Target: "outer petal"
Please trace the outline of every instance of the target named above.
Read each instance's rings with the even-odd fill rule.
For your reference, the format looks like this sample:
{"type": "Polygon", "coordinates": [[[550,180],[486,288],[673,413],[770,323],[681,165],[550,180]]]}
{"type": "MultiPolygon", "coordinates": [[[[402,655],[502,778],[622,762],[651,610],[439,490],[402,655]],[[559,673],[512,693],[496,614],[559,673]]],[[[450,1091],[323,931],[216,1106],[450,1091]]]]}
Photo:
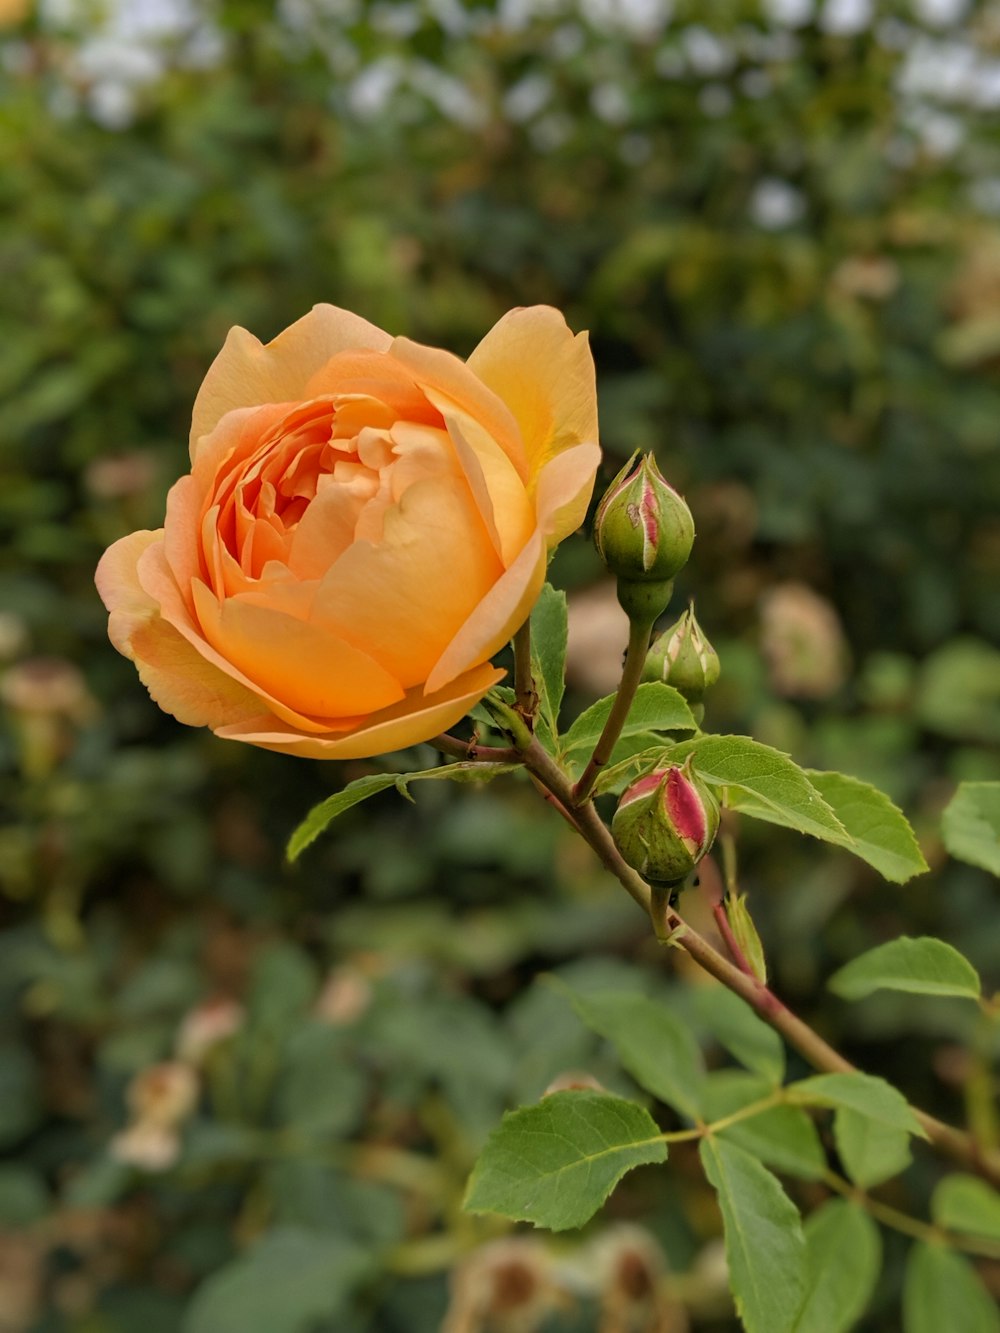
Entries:
{"type": "Polygon", "coordinates": [[[379,710],[401,699],[404,693],[398,681],[368,654],[316,624],[237,597],[218,600],[200,580],[193,585],[198,617],[208,642],[247,679],[295,711],[320,718],[342,718],[379,710]]]}
{"type": "Polygon", "coordinates": [[[428,740],[461,719],[478,700],[503,677],[504,672],[485,664],[468,672],[434,695],[425,697],[419,689],[411,691],[401,704],[369,717],[358,729],[338,738],[304,736],[266,716],[259,716],[250,722],[216,728],[216,734],[223,738],[243,741],[263,748],[315,759],[358,759],[386,753],[428,740]]]}
{"type": "Polygon", "coordinates": [[[599,445],[587,443],[578,445],[556,455],[547,462],[539,475],[535,497],[539,522],[544,532],[550,549],[579,527],[585,517],[601,456],[599,445]]]}
{"type": "Polygon", "coordinates": [[[214,727],[241,724],[260,711],[260,699],[229,676],[210,664],[167,622],[157,617],[135,633],[133,643],[138,674],[155,702],[185,725],[214,727]]]}
{"type": "Polygon", "coordinates": [[[250,679],[208,643],[200,626],[190,613],[177,587],[175,579],[166,561],[161,543],[151,543],[138,562],[137,573],[140,586],[160,608],[160,613],[205,661],[246,689],[259,699],[257,713],[263,707],[271,710],[290,725],[309,733],[323,733],[343,729],[329,720],[320,719],[297,712],[282,701],[269,696],[265,689],[250,679]]]}
{"type": "Polygon", "coordinates": [[[137,574],[137,563],[147,549],[163,540],[163,529],[157,531],[141,530],[120,539],[107,549],[99,562],[95,575],[97,590],[109,613],[109,636],[114,647],[126,657],[133,658],[131,642],[134,631],[158,614],[158,604],[140,585],[137,574]]]}
{"type": "Polygon", "coordinates": [[[260,699],[200,656],[175,629],[161,618],[157,602],[141,588],[135,567],[144,551],[161,540],[162,533],[141,531],[119,540],[102,557],[94,580],[109,612],[109,634],[116,648],[136,663],[140,677],[156,703],[183,723],[196,726],[233,724],[259,713],[260,699]]]}
{"type": "Polygon", "coordinates": [[[390,336],[358,316],[331,305],[319,304],[266,345],[241,327],[233,328],[206,376],[194,403],[191,433],[191,455],[194,459],[199,438],[211,431],[225,414],[234,409],[305,398],[308,381],[334,356],[344,351],[365,349],[384,353],[392,343],[390,336]]]}
{"type": "Polygon", "coordinates": [[[560,312],[546,305],[512,310],[497,322],[468,359],[467,367],[507,405],[518,424],[526,453],[530,478],[537,477],[545,463],[553,456],[580,443],[598,443],[598,427],[595,373],[586,333],[573,336],[560,312]]]}
{"type": "Polygon", "coordinates": [[[544,582],[546,562],[546,548],[541,532],[535,531],[514,563],[480,603],[449,644],[428,676],[425,689],[429,693],[435,692],[478,663],[484,662],[500,649],[527,618],[544,582]]]}

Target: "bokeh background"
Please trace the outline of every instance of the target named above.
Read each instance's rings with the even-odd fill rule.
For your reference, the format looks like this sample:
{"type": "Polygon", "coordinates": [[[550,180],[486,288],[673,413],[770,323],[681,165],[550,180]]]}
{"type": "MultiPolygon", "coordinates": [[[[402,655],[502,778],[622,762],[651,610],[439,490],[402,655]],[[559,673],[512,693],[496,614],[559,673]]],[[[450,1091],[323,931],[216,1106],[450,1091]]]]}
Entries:
{"type": "MultiPolygon", "coordinates": [[[[1000,983],[996,882],[945,857],[938,823],[959,778],[1000,778],[1000,5],[951,0],[482,0],[0,0],[0,913],[0,1331],[7,1333],[431,1333],[732,1329],[713,1205],[690,1156],[633,1177],[585,1237],[505,1248],[506,1228],[459,1212],[470,1162],[502,1111],[581,1068],[623,1092],[630,1083],[541,977],[554,970],[587,985],[639,986],[683,1007],[698,978],[678,982],[634,908],[525,788],[501,781],[482,791],[428,783],[411,806],[390,793],[348,815],[291,870],[283,862],[284,839],[312,803],[369,768],[280,758],[185,729],[159,713],[109,642],[91,574],[104,545],[136,527],[159,527],[167,487],[184,468],[189,409],[205,369],[235,322],[269,339],[320,299],[349,307],[385,328],[465,354],[509,306],[549,301],[592,334],[608,477],[632,449],[650,447],[693,507],[700,538],[680,585],[722,655],[724,678],[707,704],[710,729],[736,730],[880,784],[913,817],[933,872],[898,889],[858,862],[779,830],[744,829],[740,868],[780,992],[851,1055],[937,1112],[996,1136],[995,1083],[961,1004],[884,999],[847,1007],[822,988],[833,967],[898,932],[942,934],[1000,983]],[[653,1311],[649,1280],[667,1270],[666,1303],[653,1311]]],[[[611,688],[624,630],[588,541],[563,546],[552,577],[573,593],[573,709],[611,688]]],[[[896,1330],[901,1240],[888,1236],[885,1269],[865,1330],[896,1330]]],[[[923,1153],[891,1197],[919,1212],[940,1168],[923,1153]]]]}

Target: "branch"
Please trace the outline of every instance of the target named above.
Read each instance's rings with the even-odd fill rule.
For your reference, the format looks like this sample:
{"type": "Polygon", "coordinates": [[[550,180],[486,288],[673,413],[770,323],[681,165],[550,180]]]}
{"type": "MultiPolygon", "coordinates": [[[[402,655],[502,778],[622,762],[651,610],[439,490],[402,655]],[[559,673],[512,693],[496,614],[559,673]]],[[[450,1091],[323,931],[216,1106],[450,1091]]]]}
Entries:
{"type": "MultiPolygon", "coordinates": [[[[674,908],[664,903],[658,908],[662,913],[659,933],[668,933],[671,942],[685,949],[702,968],[745,1001],[818,1071],[829,1072],[858,1073],[853,1065],[793,1012],[765,985],[730,962],[709,941],[686,922],[674,908]]],[[[574,806],[574,791],[569,778],[533,737],[528,744],[514,742],[527,768],[567,809],[572,809],[575,825],[606,867],[640,906],[651,913],[654,898],[648,884],[622,859],[608,829],[590,800],[574,806]]],[[[972,1136],[914,1107],[914,1113],[935,1148],[1000,1187],[1000,1151],[982,1149],[972,1136]]]]}
{"type": "Polygon", "coordinates": [[[623,728],[640,682],[650,639],[653,622],[630,619],[629,640],[621,679],[611,711],[591,757],[573,791],[572,803],[579,806],[587,801],[601,770],[608,762],[623,728]]]}

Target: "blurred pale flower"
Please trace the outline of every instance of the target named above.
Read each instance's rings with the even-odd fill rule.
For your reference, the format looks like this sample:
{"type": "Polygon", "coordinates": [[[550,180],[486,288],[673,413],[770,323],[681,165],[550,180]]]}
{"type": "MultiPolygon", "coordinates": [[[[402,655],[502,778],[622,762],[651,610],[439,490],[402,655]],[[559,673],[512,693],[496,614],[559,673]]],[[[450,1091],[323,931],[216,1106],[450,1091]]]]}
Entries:
{"type": "Polygon", "coordinates": [[[93,713],[94,701],[87,688],[83,675],[70,661],[61,658],[41,656],[24,660],[9,668],[0,680],[0,699],[14,712],[57,715],[76,722],[83,722],[93,713]]]}
{"type": "Polygon", "coordinates": [[[167,1170],[179,1159],[181,1148],[181,1141],[177,1130],[151,1122],[140,1121],[114,1136],[109,1144],[109,1151],[112,1158],[124,1165],[134,1166],[147,1172],[158,1172],[167,1170]]]}
{"type": "Polygon", "coordinates": [[[184,1016],[178,1029],[175,1046],[178,1059],[197,1065],[211,1049],[234,1034],[242,1027],[245,1020],[245,1008],[237,1001],[225,996],[218,996],[203,1002],[192,1009],[184,1016]]]}
{"type": "Polygon", "coordinates": [[[584,1071],[569,1070],[554,1077],[545,1089],[541,1096],[545,1097],[558,1092],[582,1090],[601,1092],[608,1091],[594,1076],[584,1071]]]}
{"type": "Polygon", "coordinates": [[[806,585],[795,581],[774,586],[764,595],[761,612],[761,648],[768,667],[772,686],[777,693],[787,697],[824,698],[836,692],[845,681],[849,664],[849,653],[839,618],[832,604],[806,585]]]}
{"type": "Polygon", "coordinates": [[[179,1129],[195,1108],[199,1092],[198,1074],[188,1065],[178,1061],[167,1061],[148,1067],[133,1077],[127,1090],[126,1098],[130,1113],[130,1124],[113,1138],[108,1146],[113,1160],[151,1172],[166,1170],[177,1161],[181,1148],[179,1129]]]}
{"type": "Polygon", "coordinates": [[[683,1307],[669,1300],[663,1291],[666,1268],[665,1257],[659,1243],[651,1233],[636,1225],[620,1225],[607,1230],[593,1245],[591,1255],[600,1290],[600,1320],[597,1333],[687,1333],[688,1321],[683,1307]]]}
{"type": "Polygon", "coordinates": [[[188,1064],[178,1061],[166,1061],[141,1070],[131,1081],[126,1095],[129,1108],[134,1121],[169,1127],[177,1126],[188,1117],[196,1105],[199,1089],[198,1075],[188,1064]]]}
{"type": "Polygon", "coordinates": [[[554,1281],[550,1260],[541,1242],[530,1238],[511,1237],[486,1244],[474,1252],[453,1271],[451,1278],[451,1298],[441,1333],[509,1333],[535,1333],[549,1314],[565,1301],[554,1281]]]}
{"type": "Polygon", "coordinates": [[[357,966],[345,964],[332,970],[325,982],[316,1001],[314,1012],[317,1018],[331,1026],[338,1027],[352,1025],[367,1009],[374,993],[369,978],[357,966]]]}
{"type": "Polygon", "coordinates": [[[831,280],[834,289],[846,295],[866,300],[877,301],[885,300],[895,292],[900,282],[899,268],[895,261],[887,257],[876,255],[858,255],[845,257],[833,272],[831,280]]]}

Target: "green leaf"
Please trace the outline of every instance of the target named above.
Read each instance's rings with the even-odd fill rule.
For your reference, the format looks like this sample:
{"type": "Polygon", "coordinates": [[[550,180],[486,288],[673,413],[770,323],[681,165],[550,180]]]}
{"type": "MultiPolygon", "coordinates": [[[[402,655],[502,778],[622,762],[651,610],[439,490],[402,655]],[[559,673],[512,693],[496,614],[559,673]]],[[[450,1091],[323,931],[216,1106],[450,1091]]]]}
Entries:
{"type": "Polygon", "coordinates": [[[708,1179],[716,1191],[723,1219],[729,1276],[737,1309],[747,1333],[789,1333],[804,1292],[805,1244],[799,1215],[776,1178],[752,1154],[716,1135],[703,1140],[698,1150],[708,1179]]]}
{"type": "Polygon", "coordinates": [[[323,832],[332,820],[357,804],[393,786],[405,797],[410,782],[428,780],[448,780],[462,782],[483,782],[513,770],[517,765],[483,763],[468,761],[461,761],[422,771],[398,774],[374,774],[357,779],[315,806],[293,832],[286,848],[287,859],[292,863],[323,832]]]}
{"type": "Polygon", "coordinates": [[[836,1111],[834,1119],[834,1136],[839,1156],[849,1178],[862,1188],[870,1188],[899,1174],[907,1168],[912,1160],[907,1131],[886,1126],[853,1109],[842,1107],[836,1111]]]}
{"type": "Polygon", "coordinates": [[[829,988],[845,999],[856,1000],[867,996],[880,988],[918,994],[978,999],[981,989],[979,976],[971,964],[951,945],[932,937],[911,938],[904,936],[879,946],[854,959],[836,972],[828,981],[829,988]]]}
{"type": "Polygon", "coordinates": [[[796,1103],[837,1109],[843,1107],[853,1110],[881,1124],[926,1138],[926,1135],[902,1094],[883,1079],[858,1072],[815,1075],[787,1086],[786,1093],[796,1103]]]}
{"type": "Polygon", "coordinates": [[[881,1267],[881,1240],[877,1226],[862,1208],[848,1201],[834,1199],[809,1216],[805,1224],[806,1258],[806,1296],[793,1326],[794,1333],[849,1333],[871,1299],[881,1267]]]}
{"type": "Polygon", "coordinates": [[[184,1319],[183,1333],[312,1333],[319,1321],[330,1322],[343,1313],[353,1289],[370,1274],[372,1262],[358,1247],[335,1235],[313,1233],[297,1227],[280,1227],[265,1235],[247,1254],[219,1270],[197,1290],[184,1319]]]}
{"type": "MultiPolygon", "coordinates": [[[[697,724],[684,697],[674,688],[662,682],[652,682],[639,685],[621,734],[627,736],[647,731],[680,730],[697,730],[697,724]]],[[[580,750],[591,750],[600,736],[616,697],[609,694],[583,712],[574,722],[563,738],[563,750],[567,755],[580,750]]]]}
{"type": "Polygon", "coordinates": [[[929,869],[908,820],[886,795],[873,786],[841,773],[807,770],[809,778],[845,828],[849,839],[844,845],[878,871],[885,879],[895,883],[903,883],[929,869]]]}
{"type": "MultiPolygon", "coordinates": [[[[829,842],[844,847],[871,865],[886,879],[900,884],[928,869],[911,828],[902,812],[878,789],[857,779],[838,773],[804,770],[805,776],[839,823],[839,827],[824,832],[809,831],[829,842]]],[[[739,790],[729,793],[726,804],[754,818],[791,828],[802,828],[798,813],[763,801],[758,793],[739,790]]]]}
{"type": "Polygon", "coordinates": [[[903,1328],[905,1333],[1000,1333],[1000,1314],[995,1303],[970,1262],[963,1256],[947,1249],[918,1244],[911,1249],[904,1282],[903,1299],[903,1328]]]}
{"type": "Polygon", "coordinates": [[[944,812],[942,820],[942,832],[945,845],[951,856],[1000,876],[1000,782],[965,782],[960,784],[954,796],[944,812]]]}
{"type": "Polygon", "coordinates": [[[470,1212],[495,1212],[516,1221],[528,1221],[555,1231],[580,1227],[590,1219],[625,1173],[636,1166],[666,1161],[667,1147],[654,1121],[643,1107],[621,1098],[583,1091],[554,1092],[536,1105],[508,1112],[485,1146],[470,1179],[464,1206],[470,1212]]]}
{"type": "Polygon", "coordinates": [[[566,594],[546,583],[531,613],[531,670],[538,697],[538,724],[535,730],[543,742],[553,742],[558,734],[558,720],[565,682],[565,662],[567,642],[567,607],[566,594]]]}
{"type": "MultiPolygon", "coordinates": [[[[806,1112],[798,1107],[774,1106],[716,1132],[718,1136],[736,1144],[774,1169],[806,1179],[820,1179],[826,1169],[826,1158],[815,1126],[806,1112]]],[[[766,1078],[731,1069],[716,1072],[708,1076],[704,1101],[704,1117],[711,1123],[764,1099],[774,1092],[774,1085],[766,1078]]]]}
{"type": "Polygon", "coordinates": [[[745,1001],[723,986],[712,985],[695,988],[689,1000],[696,1018],[731,1055],[750,1070],[763,1076],[774,1086],[780,1086],[785,1074],[785,1050],[780,1036],[759,1018],[745,1001]]]}
{"type": "Polygon", "coordinates": [[[690,1030],[664,1006],[642,995],[608,991],[586,994],[575,993],[561,981],[553,979],[553,984],[568,996],[581,1020],[589,1027],[614,1045],[623,1066],[642,1087],[667,1104],[693,1119],[700,1113],[704,1066],[698,1045],[690,1030]]]}
{"type": "Polygon", "coordinates": [[[1000,1194],[983,1180],[967,1174],[955,1173],[945,1177],[937,1187],[932,1198],[931,1211],[935,1221],[951,1230],[1000,1241],[1000,1194]]]}
{"type": "Polygon", "coordinates": [[[670,753],[670,762],[679,762],[693,754],[696,773],[711,784],[728,788],[726,804],[749,814],[828,841],[843,843],[850,838],[834,813],[802,769],[782,752],[742,736],[707,736],[680,743],[670,753]]]}

